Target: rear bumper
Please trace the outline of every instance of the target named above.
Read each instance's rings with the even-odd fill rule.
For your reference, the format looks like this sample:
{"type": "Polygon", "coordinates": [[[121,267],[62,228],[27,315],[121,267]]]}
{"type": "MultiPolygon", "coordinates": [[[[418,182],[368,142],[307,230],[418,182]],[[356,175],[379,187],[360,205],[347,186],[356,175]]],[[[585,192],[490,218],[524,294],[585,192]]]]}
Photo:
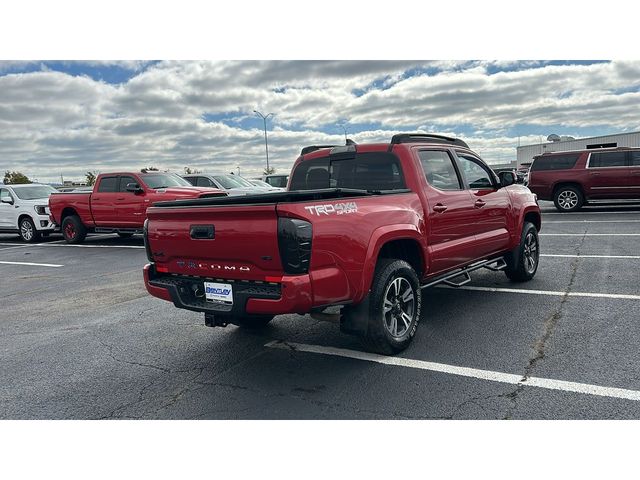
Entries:
{"type": "Polygon", "coordinates": [[[537,195],[539,200],[553,200],[553,190],[551,185],[547,185],[535,184],[530,183],[526,186],[531,190],[531,192],[537,195]]]}
{"type": "Polygon", "coordinates": [[[306,314],[311,310],[312,302],[312,290],[309,275],[283,276],[281,281],[277,283],[257,282],[244,282],[225,280],[234,286],[234,297],[233,306],[219,304],[208,302],[196,294],[194,290],[198,287],[202,288],[205,280],[216,281],[216,280],[197,277],[176,276],[157,272],[154,264],[147,264],[144,268],[144,279],[147,290],[151,295],[173,303],[176,307],[194,311],[232,316],[241,316],[247,314],[265,314],[274,315],[292,313],[306,314]]]}

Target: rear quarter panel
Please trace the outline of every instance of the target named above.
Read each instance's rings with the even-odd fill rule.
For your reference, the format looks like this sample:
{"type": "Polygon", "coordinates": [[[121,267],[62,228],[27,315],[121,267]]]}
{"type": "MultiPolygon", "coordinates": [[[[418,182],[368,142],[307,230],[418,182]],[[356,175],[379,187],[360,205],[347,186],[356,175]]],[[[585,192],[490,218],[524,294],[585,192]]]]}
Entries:
{"type": "Polygon", "coordinates": [[[315,306],[341,302],[359,302],[365,297],[371,283],[378,253],[385,242],[394,239],[413,238],[424,244],[424,236],[420,234],[424,227],[421,202],[416,193],[405,193],[324,201],[284,204],[278,205],[278,215],[303,219],[311,222],[313,227],[312,252],[310,271],[313,287],[315,306]]]}
{"type": "Polygon", "coordinates": [[[94,226],[93,218],[91,213],[90,200],[91,193],[52,193],[49,198],[49,208],[54,221],[57,225],[61,224],[63,211],[67,208],[73,210],[80,218],[85,225],[92,227],[94,226]]]}

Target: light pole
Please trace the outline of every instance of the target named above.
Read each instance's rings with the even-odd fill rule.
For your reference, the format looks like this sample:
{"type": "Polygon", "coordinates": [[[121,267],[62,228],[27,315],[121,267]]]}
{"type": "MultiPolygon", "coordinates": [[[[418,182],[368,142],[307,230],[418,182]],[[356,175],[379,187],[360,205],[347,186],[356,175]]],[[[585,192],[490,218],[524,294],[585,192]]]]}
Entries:
{"type": "Polygon", "coordinates": [[[272,113],[270,113],[265,116],[260,112],[256,110],[252,111],[257,115],[263,119],[264,125],[265,147],[266,154],[266,158],[267,172],[270,171],[269,165],[268,144],[267,135],[266,122],[269,117],[275,115],[272,113]]]}

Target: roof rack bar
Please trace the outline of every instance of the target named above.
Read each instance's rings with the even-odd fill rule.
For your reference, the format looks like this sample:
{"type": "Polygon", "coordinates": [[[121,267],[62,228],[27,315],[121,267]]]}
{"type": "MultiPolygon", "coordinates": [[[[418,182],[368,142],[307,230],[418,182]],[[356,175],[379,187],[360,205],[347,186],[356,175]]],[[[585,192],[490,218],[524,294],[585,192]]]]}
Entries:
{"type": "Polygon", "coordinates": [[[423,141],[434,143],[438,143],[449,144],[469,148],[466,142],[460,139],[437,134],[423,133],[405,133],[401,134],[397,134],[392,137],[389,147],[390,152],[393,146],[393,145],[403,143],[415,143],[423,141]]]}

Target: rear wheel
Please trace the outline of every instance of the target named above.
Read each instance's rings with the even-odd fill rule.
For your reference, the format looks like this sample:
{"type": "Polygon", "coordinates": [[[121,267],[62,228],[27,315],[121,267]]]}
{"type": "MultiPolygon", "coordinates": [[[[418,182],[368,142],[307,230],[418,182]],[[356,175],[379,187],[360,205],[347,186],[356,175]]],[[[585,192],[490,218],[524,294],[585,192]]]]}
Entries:
{"type": "Polygon", "coordinates": [[[584,197],[580,189],[574,186],[561,186],[556,191],[554,197],[554,204],[559,211],[564,212],[569,212],[579,210],[584,204],[584,197]]]}
{"type": "Polygon", "coordinates": [[[531,280],[535,275],[538,267],[539,259],[539,245],[537,229],[531,222],[525,222],[523,228],[520,242],[518,246],[505,257],[507,265],[504,271],[508,278],[514,281],[522,282],[531,280]]]}
{"type": "Polygon", "coordinates": [[[363,340],[365,347],[372,351],[387,355],[395,354],[407,348],[415,335],[421,312],[421,291],[418,278],[412,266],[405,261],[392,259],[380,259],[377,265],[371,290],[369,294],[369,322],[367,332],[363,340]]]}
{"type": "Polygon", "coordinates": [[[86,237],[87,231],[85,227],[80,219],[77,215],[72,215],[64,218],[63,222],[61,227],[63,236],[67,243],[74,244],[81,243],[86,237]]]}
{"type": "Polygon", "coordinates": [[[40,238],[40,233],[36,229],[35,225],[30,217],[24,217],[20,220],[19,227],[19,234],[21,238],[24,242],[30,243],[37,242],[40,238]]]}

